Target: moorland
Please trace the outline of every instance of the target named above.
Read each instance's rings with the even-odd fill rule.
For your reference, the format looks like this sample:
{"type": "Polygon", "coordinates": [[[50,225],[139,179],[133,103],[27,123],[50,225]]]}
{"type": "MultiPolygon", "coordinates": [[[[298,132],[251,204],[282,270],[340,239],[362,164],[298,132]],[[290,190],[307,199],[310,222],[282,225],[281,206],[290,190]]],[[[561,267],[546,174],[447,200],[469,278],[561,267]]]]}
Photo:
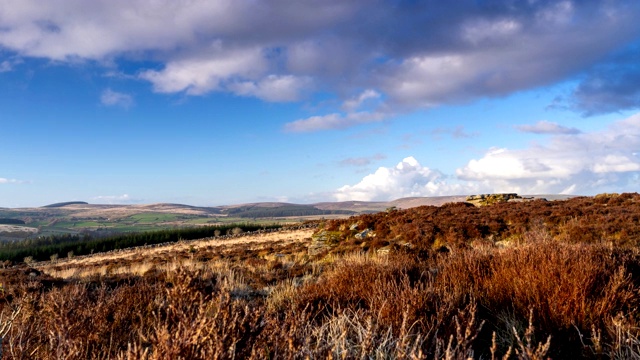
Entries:
{"type": "Polygon", "coordinates": [[[89,235],[94,238],[111,236],[123,233],[152,231],[191,227],[219,225],[250,222],[255,223],[294,223],[310,219],[343,217],[356,214],[378,212],[390,207],[407,208],[425,205],[440,205],[447,202],[463,201],[465,197],[433,197],[431,198],[404,198],[389,202],[365,202],[361,201],[329,202],[310,204],[299,204],[270,202],[204,207],[165,203],[144,205],[113,205],[91,204],[79,201],[58,203],[29,208],[0,208],[0,242],[63,235],[89,235]]]}
{"type": "MultiPolygon", "coordinates": [[[[69,252],[46,258],[6,259],[0,272],[0,331],[3,357],[9,359],[226,359],[239,358],[270,359],[327,358],[362,359],[621,359],[640,358],[640,194],[604,194],[553,201],[540,199],[476,206],[463,202],[403,208],[393,206],[348,214],[328,214],[301,222],[253,223],[254,215],[207,236],[191,238],[176,236],[168,241],[130,247],[124,246],[83,255],[69,252]]],[[[67,204],[53,209],[87,206],[83,204],[67,204]]],[[[214,230],[215,223],[199,227],[214,230]]]]}

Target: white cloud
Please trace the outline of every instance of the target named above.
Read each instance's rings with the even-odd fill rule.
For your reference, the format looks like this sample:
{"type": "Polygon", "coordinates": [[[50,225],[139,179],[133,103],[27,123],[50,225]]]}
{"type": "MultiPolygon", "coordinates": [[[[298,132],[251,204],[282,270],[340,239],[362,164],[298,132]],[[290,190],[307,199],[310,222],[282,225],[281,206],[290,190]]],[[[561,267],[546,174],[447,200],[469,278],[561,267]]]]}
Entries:
{"type": "Polygon", "coordinates": [[[0,73],[14,71],[16,66],[20,64],[24,61],[23,60],[19,58],[11,58],[11,59],[0,61],[0,73]]]}
{"type": "Polygon", "coordinates": [[[0,73],[7,72],[8,72],[14,69],[12,63],[7,60],[0,62],[0,73]]]}
{"type": "Polygon", "coordinates": [[[230,78],[236,77],[253,79],[259,77],[264,71],[266,65],[259,48],[241,49],[225,49],[220,42],[215,44],[212,54],[198,58],[190,58],[182,60],[170,61],[161,71],[148,70],[141,73],[140,78],[150,81],[153,85],[155,91],[163,93],[171,93],[184,91],[191,95],[201,95],[210,91],[223,89],[223,82],[230,78]]]}
{"type": "Polygon", "coordinates": [[[556,123],[542,120],[533,125],[518,125],[514,127],[521,132],[529,133],[540,134],[576,134],[580,133],[580,129],[562,126],[556,123]]]}
{"type": "Polygon", "coordinates": [[[466,195],[464,194],[511,192],[522,194],[591,194],[603,192],[619,192],[640,187],[640,157],[637,152],[640,147],[640,113],[615,123],[607,130],[595,132],[553,136],[546,144],[532,146],[522,149],[493,148],[488,150],[482,158],[471,160],[464,166],[456,170],[456,178],[422,166],[414,157],[408,157],[393,167],[381,167],[373,173],[366,176],[355,185],[346,185],[335,191],[334,196],[338,201],[355,200],[387,200],[410,196],[466,195]]]}
{"type": "Polygon", "coordinates": [[[447,194],[451,195],[469,191],[466,185],[454,184],[448,181],[442,173],[422,166],[415,158],[410,156],[404,159],[394,167],[380,167],[373,173],[366,176],[358,183],[354,185],[346,185],[335,191],[334,198],[338,201],[346,201],[350,200],[361,201],[386,201],[404,197],[423,196],[434,196],[447,194]]]}
{"type": "Polygon", "coordinates": [[[282,76],[276,75],[270,75],[258,81],[246,81],[233,83],[229,84],[228,88],[237,95],[246,96],[253,96],[271,102],[282,102],[298,100],[303,92],[310,86],[311,78],[307,77],[298,77],[291,75],[286,75],[282,76]]]}
{"type": "Polygon", "coordinates": [[[640,171],[640,158],[635,154],[640,147],[640,113],[629,118],[615,123],[608,130],[568,135],[556,135],[546,144],[532,146],[528,148],[512,150],[503,148],[490,149],[482,158],[470,160],[467,165],[457,170],[457,174],[460,179],[471,181],[484,181],[493,184],[495,188],[517,189],[529,193],[534,191],[555,193],[573,191],[588,193],[607,187],[614,187],[628,181],[640,171]]]}
{"type": "MultiPolygon", "coordinates": [[[[157,92],[199,95],[214,91],[223,91],[270,101],[297,101],[312,91],[336,95],[344,113],[337,124],[340,128],[364,123],[362,105],[384,102],[395,113],[486,97],[500,96],[565,80],[593,67],[640,36],[640,5],[633,1],[555,2],[499,2],[488,5],[451,6],[446,2],[402,3],[332,0],[303,3],[282,1],[260,2],[249,0],[92,0],[3,0],[0,4],[0,48],[19,57],[36,57],[71,63],[88,60],[101,64],[113,64],[128,60],[143,67],[153,61],[159,67],[138,70],[139,78],[150,82],[157,92]],[[366,12],[368,21],[359,18],[366,12]]],[[[303,128],[309,131],[332,128],[318,123],[323,119],[335,123],[335,115],[308,118],[307,126],[299,122],[289,128],[303,128]]],[[[0,60],[0,71],[10,70],[13,64],[0,60]]],[[[368,121],[378,121],[378,117],[368,116],[368,121]]],[[[366,108],[368,113],[381,112],[366,108]]]]}
{"type": "Polygon", "coordinates": [[[110,89],[107,89],[102,92],[100,100],[103,105],[110,106],[118,106],[126,108],[130,107],[133,103],[133,97],[127,94],[114,91],[110,89]]]}
{"type": "Polygon", "coordinates": [[[0,184],[9,184],[24,183],[24,181],[22,181],[14,179],[0,178],[0,184]]]}
{"type": "Polygon", "coordinates": [[[92,198],[92,200],[100,203],[109,204],[125,204],[138,203],[142,201],[134,199],[127,194],[122,195],[115,195],[97,196],[92,198]]]}
{"type": "Polygon", "coordinates": [[[345,115],[336,113],[320,116],[315,116],[304,119],[301,119],[285,124],[284,130],[288,132],[310,132],[322,130],[339,129],[350,127],[358,124],[382,121],[391,115],[380,112],[369,112],[363,111],[361,112],[349,113],[345,115]]]}
{"type": "Polygon", "coordinates": [[[350,112],[354,112],[359,108],[368,100],[374,99],[378,99],[382,96],[380,93],[372,89],[367,89],[361,93],[361,94],[354,98],[349,99],[344,102],[342,106],[343,110],[350,112]]]}

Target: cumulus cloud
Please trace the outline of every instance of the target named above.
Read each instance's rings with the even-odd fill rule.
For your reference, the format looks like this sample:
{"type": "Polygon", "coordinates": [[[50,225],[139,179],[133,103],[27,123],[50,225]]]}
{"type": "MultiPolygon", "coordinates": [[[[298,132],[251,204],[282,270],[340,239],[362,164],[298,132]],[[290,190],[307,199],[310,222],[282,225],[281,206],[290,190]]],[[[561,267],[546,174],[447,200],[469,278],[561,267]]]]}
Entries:
{"type": "Polygon", "coordinates": [[[470,160],[465,166],[457,170],[456,174],[460,179],[470,181],[485,181],[494,184],[496,189],[523,192],[550,192],[554,193],[579,192],[589,193],[607,186],[625,188],[619,184],[626,184],[636,178],[640,169],[640,158],[637,151],[640,147],[640,113],[629,118],[615,123],[604,131],[553,136],[548,143],[521,149],[494,148],[489,150],[482,158],[470,160]]]}
{"type": "Polygon", "coordinates": [[[533,145],[523,149],[491,148],[480,158],[471,160],[465,165],[457,169],[455,175],[447,175],[422,165],[413,157],[407,157],[394,167],[381,167],[373,173],[366,176],[355,185],[346,185],[334,191],[334,196],[338,201],[355,200],[387,200],[410,196],[462,195],[476,193],[514,192],[521,194],[591,194],[601,192],[619,192],[623,189],[636,188],[640,185],[640,113],[624,120],[616,122],[606,130],[586,133],[555,134],[546,143],[533,145]]]}
{"type": "Polygon", "coordinates": [[[533,125],[518,125],[514,127],[521,132],[529,133],[540,134],[576,134],[580,133],[580,129],[562,126],[556,123],[542,120],[533,125]]]}
{"type": "MultiPolygon", "coordinates": [[[[378,116],[363,116],[363,112],[374,113],[378,107],[363,110],[362,106],[372,102],[383,103],[395,113],[485,97],[500,96],[568,79],[589,69],[606,69],[606,63],[624,63],[623,59],[607,57],[640,37],[640,4],[636,1],[587,1],[468,2],[458,6],[436,1],[417,2],[347,1],[332,0],[303,3],[281,1],[219,0],[97,0],[89,2],[78,0],[8,0],[0,3],[0,47],[22,57],[48,58],[59,62],[127,60],[146,66],[151,62],[159,65],[137,71],[139,78],[151,83],[156,92],[196,95],[219,91],[260,98],[266,101],[296,101],[314,91],[335,95],[342,104],[340,115],[328,115],[299,120],[287,127],[307,131],[346,127],[370,121],[380,121],[378,116]],[[367,12],[367,22],[359,20],[367,12]]],[[[614,78],[606,78],[609,71],[597,70],[578,87],[575,96],[580,108],[590,112],[611,111],[637,105],[637,82],[626,75],[638,73],[631,60],[614,78]],[[606,94],[616,95],[615,101],[608,101],[606,94]],[[622,90],[635,85],[631,93],[622,90]]],[[[338,108],[326,111],[338,113],[338,108]]]]}
{"type": "Polygon", "coordinates": [[[123,93],[114,91],[110,89],[107,89],[102,92],[100,99],[102,104],[108,106],[118,106],[126,108],[130,107],[133,103],[133,96],[123,93]]]}
{"type": "Polygon", "coordinates": [[[350,200],[361,201],[386,201],[404,197],[423,196],[433,196],[447,194],[453,194],[468,191],[464,185],[451,183],[441,172],[422,166],[413,156],[404,159],[394,167],[380,167],[373,173],[366,176],[358,183],[354,185],[346,185],[336,190],[333,197],[338,201],[346,201],[350,200]]]}

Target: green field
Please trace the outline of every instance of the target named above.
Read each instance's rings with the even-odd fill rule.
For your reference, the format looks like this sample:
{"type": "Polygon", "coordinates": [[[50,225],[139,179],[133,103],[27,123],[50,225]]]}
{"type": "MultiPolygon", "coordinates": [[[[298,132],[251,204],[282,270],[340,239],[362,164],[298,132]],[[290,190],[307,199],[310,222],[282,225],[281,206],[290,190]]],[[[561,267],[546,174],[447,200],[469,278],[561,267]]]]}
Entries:
{"type": "MultiPolygon", "coordinates": [[[[270,208],[260,212],[261,207],[254,206],[227,211],[213,208],[207,208],[201,209],[177,206],[174,212],[168,212],[166,206],[160,211],[145,209],[138,212],[131,212],[129,207],[123,206],[122,212],[114,211],[113,207],[97,205],[92,208],[88,207],[77,208],[64,206],[52,208],[14,209],[0,209],[0,218],[17,219],[24,221],[26,226],[39,229],[38,233],[30,235],[24,234],[22,238],[69,234],[93,234],[98,237],[109,236],[119,233],[142,232],[212,225],[221,225],[250,222],[258,224],[289,223],[307,220],[302,216],[296,216],[284,218],[276,216],[278,212],[270,208]],[[262,212],[270,216],[261,218],[262,212]]],[[[309,206],[284,206],[285,210],[308,210],[309,206]]]]}
{"type": "Polygon", "coordinates": [[[166,213],[142,213],[140,214],[136,214],[122,220],[123,221],[128,221],[148,223],[169,222],[187,219],[193,218],[193,216],[186,215],[182,215],[166,213]]]}

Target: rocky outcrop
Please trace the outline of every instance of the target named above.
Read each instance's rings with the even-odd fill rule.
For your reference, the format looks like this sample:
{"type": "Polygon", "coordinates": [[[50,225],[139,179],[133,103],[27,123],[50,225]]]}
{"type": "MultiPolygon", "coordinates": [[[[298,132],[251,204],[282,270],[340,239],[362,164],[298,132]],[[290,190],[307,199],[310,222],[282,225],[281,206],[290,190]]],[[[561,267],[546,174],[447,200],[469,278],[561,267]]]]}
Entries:
{"type": "Polygon", "coordinates": [[[524,200],[522,197],[515,193],[502,193],[500,194],[489,194],[471,195],[466,198],[466,202],[468,202],[476,206],[483,206],[490,205],[501,202],[514,201],[520,201],[524,200]]]}
{"type": "Polygon", "coordinates": [[[336,231],[331,231],[323,230],[313,235],[312,236],[312,241],[308,249],[309,255],[316,255],[337,245],[340,240],[341,233],[336,231]]]}

